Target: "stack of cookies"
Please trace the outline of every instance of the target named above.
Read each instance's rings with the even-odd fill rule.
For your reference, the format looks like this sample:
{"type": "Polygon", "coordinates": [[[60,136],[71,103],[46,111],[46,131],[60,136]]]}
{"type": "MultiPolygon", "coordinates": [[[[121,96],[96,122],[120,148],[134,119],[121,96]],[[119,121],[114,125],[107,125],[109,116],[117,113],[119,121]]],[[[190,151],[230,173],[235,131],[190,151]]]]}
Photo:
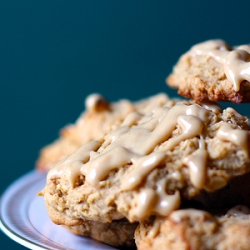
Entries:
{"type": "Polygon", "coordinates": [[[181,57],[167,81],[170,86],[179,88],[180,94],[193,100],[171,99],[163,93],[135,102],[126,100],[110,103],[101,95],[93,94],[86,99],[86,109],[75,124],[69,125],[63,129],[60,136],[56,141],[42,149],[36,167],[48,172],[46,185],[39,195],[43,196],[50,217],[54,223],[65,227],[76,234],[87,236],[115,247],[135,247],[139,249],[249,249],[250,243],[250,160],[249,130],[248,118],[240,114],[234,109],[229,107],[223,110],[215,101],[248,102],[250,97],[248,92],[250,81],[250,46],[245,45],[232,48],[222,40],[211,40],[195,46],[181,57]]]}

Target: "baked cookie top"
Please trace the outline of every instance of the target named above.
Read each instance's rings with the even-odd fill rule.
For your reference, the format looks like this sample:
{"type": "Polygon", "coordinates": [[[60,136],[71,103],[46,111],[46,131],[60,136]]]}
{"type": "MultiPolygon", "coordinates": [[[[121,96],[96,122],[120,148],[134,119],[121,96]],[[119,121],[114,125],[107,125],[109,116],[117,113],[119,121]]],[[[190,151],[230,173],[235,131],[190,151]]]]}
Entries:
{"type": "Polygon", "coordinates": [[[190,50],[180,57],[172,72],[166,80],[170,87],[178,88],[178,93],[183,96],[199,101],[209,100],[212,101],[230,101],[235,103],[248,102],[250,101],[250,45],[243,45],[232,47],[222,40],[210,40],[193,46],[190,50]]]}
{"type": "Polygon", "coordinates": [[[81,145],[92,140],[97,140],[103,137],[107,133],[120,126],[120,125],[128,114],[132,112],[137,111],[143,114],[147,113],[151,109],[165,105],[168,101],[169,103],[174,102],[169,99],[167,95],[163,93],[160,93],[150,97],[134,102],[124,99],[114,102],[108,102],[102,95],[95,93],[88,96],[85,101],[85,109],[76,121],[75,123],[67,125],[61,129],[59,137],[53,142],[47,145],[40,150],[39,156],[36,162],[36,168],[40,170],[47,171],[60,160],[66,157],[77,150],[81,145]]]}
{"type": "Polygon", "coordinates": [[[250,171],[249,150],[249,132],[248,119],[231,108],[223,110],[216,104],[206,103],[195,103],[191,101],[182,101],[170,106],[157,107],[144,115],[139,112],[133,112],[128,115],[120,126],[104,136],[102,140],[91,141],[80,147],[77,151],[55,165],[49,172],[47,176],[47,183],[40,195],[44,195],[46,205],[49,211],[53,210],[52,214],[57,214],[56,220],[58,224],[72,225],[82,220],[93,220],[105,223],[126,218],[131,222],[144,220],[153,215],[166,216],[179,207],[182,199],[191,199],[200,194],[202,190],[213,192],[225,186],[232,177],[244,175],[250,171]]]}
{"type": "Polygon", "coordinates": [[[218,250],[235,249],[248,250],[250,243],[250,208],[239,205],[230,209],[226,212],[220,215],[216,215],[202,210],[192,209],[184,209],[173,211],[168,217],[164,218],[157,217],[156,219],[140,222],[140,223],[135,232],[135,237],[137,248],[139,250],[178,249],[191,249],[218,250]]]}

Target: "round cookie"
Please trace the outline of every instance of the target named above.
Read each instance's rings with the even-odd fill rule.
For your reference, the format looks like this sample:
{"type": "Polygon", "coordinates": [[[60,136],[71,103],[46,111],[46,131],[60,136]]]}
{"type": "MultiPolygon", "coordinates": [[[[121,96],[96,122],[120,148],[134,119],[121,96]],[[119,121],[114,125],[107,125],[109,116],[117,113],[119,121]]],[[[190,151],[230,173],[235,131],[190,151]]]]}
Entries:
{"type": "Polygon", "coordinates": [[[110,103],[102,96],[98,94],[92,94],[87,97],[85,103],[86,110],[82,113],[74,124],[69,124],[60,130],[60,136],[53,142],[47,145],[40,150],[39,156],[36,162],[36,169],[47,171],[55,164],[62,159],[74,152],[83,144],[88,142],[88,141],[100,139],[106,134],[120,125],[128,114],[135,111],[140,111],[141,113],[145,113],[149,110],[159,106],[165,105],[168,102],[170,106],[173,101],[169,99],[166,94],[161,93],[136,102],[132,102],[128,100],[120,100],[116,102],[110,103]]]}
{"type": "Polygon", "coordinates": [[[250,102],[250,96],[250,46],[248,45],[244,45],[232,47],[222,40],[210,40],[193,46],[188,52],[181,56],[170,75],[166,80],[167,84],[172,87],[178,88],[178,93],[184,97],[191,98],[197,101],[230,101],[235,103],[250,102]]]}
{"type": "Polygon", "coordinates": [[[201,210],[194,209],[178,210],[174,211],[167,218],[157,218],[141,222],[135,232],[135,237],[137,248],[139,250],[177,249],[185,249],[222,250],[235,249],[248,250],[250,245],[250,208],[243,206],[238,206],[231,209],[226,213],[221,215],[217,215],[201,210]]]}
{"type": "Polygon", "coordinates": [[[102,140],[89,142],[80,147],[77,151],[55,165],[48,173],[46,186],[40,193],[44,198],[51,219],[57,223],[69,227],[77,226],[87,221],[98,222],[106,224],[125,219],[132,223],[145,220],[153,215],[162,216],[167,216],[174,210],[179,208],[183,200],[190,200],[202,194],[203,191],[214,192],[226,186],[231,179],[238,176],[242,176],[250,172],[248,119],[231,108],[223,110],[217,105],[209,103],[195,103],[191,101],[177,102],[172,108],[167,105],[153,109],[146,114],[135,112],[129,113],[120,126],[104,136],[102,140]]]}
{"type": "Polygon", "coordinates": [[[84,220],[84,219],[73,220],[64,215],[62,218],[61,214],[57,211],[48,207],[48,211],[55,224],[59,224],[64,226],[68,230],[75,234],[83,236],[89,237],[100,242],[111,245],[117,247],[128,247],[130,248],[135,247],[134,232],[139,223],[131,223],[125,219],[113,221],[110,223],[103,223],[99,221],[84,220]],[[64,222],[62,223],[63,218],[64,222]]]}

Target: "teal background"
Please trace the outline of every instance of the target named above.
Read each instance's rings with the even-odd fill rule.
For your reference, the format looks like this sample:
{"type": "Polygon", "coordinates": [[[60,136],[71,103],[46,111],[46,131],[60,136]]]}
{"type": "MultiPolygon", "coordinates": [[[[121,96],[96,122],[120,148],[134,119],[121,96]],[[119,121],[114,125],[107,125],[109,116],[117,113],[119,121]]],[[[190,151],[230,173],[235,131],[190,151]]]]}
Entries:
{"type": "MultiPolygon", "coordinates": [[[[250,43],[249,23],[249,3],[245,1],[142,1],[120,0],[92,1],[39,1],[33,0],[19,1],[8,0],[0,2],[0,115],[1,119],[0,128],[0,149],[1,155],[0,178],[0,190],[1,194],[16,179],[34,168],[34,164],[40,148],[49,143],[57,137],[59,129],[65,125],[75,121],[84,108],[84,101],[87,95],[94,92],[99,92],[112,102],[122,98],[137,100],[161,92],[165,92],[172,96],[176,96],[176,91],[166,87],[165,79],[171,71],[179,56],[195,44],[209,39],[222,38],[232,45],[250,43]]],[[[0,234],[1,249],[25,249],[1,233],[0,234]]],[[[250,114],[248,103],[236,107],[244,114],[250,114]]]]}

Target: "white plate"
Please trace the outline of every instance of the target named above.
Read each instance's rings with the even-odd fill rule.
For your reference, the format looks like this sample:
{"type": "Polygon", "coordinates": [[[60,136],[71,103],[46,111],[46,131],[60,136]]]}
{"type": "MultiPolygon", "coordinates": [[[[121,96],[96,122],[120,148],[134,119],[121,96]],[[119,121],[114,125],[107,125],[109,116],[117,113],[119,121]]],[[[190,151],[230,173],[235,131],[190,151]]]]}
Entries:
{"type": "Polygon", "coordinates": [[[28,248],[36,250],[39,249],[59,249],[63,250],[67,249],[78,250],[101,250],[99,249],[108,250],[113,250],[116,248],[95,241],[86,237],[74,235],[62,227],[52,223],[47,213],[42,197],[38,197],[37,194],[45,185],[46,175],[35,170],[33,170],[17,180],[6,190],[1,199],[0,216],[0,227],[5,234],[15,241],[28,248]]]}

